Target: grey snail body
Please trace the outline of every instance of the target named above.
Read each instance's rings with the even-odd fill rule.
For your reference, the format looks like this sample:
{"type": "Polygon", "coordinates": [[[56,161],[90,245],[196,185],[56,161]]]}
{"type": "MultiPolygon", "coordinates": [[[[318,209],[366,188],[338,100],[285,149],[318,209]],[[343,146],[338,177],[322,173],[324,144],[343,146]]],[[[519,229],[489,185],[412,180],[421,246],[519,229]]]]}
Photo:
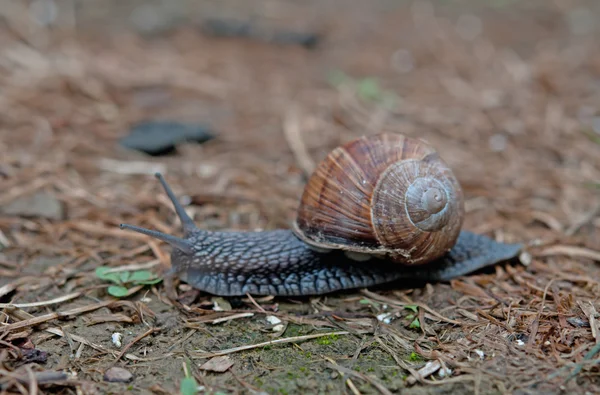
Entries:
{"type": "Polygon", "coordinates": [[[307,184],[292,229],[246,232],[208,231],[197,228],[161,175],[156,175],[170,199],[183,226],[184,234],[181,238],[123,223],[121,227],[151,236],[169,243],[174,248],[171,255],[172,273],[195,288],[216,295],[227,296],[258,295],[293,296],[318,295],[343,290],[367,287],[399,280],[446,281],[518,256],[522,248],[522,244],[506,244],[461,229],[464,213],[461,189],[452,172],[431,147],[424,142],[399,135],[382,134],[355,140],[335,149],[320,164],[307,184]]]}

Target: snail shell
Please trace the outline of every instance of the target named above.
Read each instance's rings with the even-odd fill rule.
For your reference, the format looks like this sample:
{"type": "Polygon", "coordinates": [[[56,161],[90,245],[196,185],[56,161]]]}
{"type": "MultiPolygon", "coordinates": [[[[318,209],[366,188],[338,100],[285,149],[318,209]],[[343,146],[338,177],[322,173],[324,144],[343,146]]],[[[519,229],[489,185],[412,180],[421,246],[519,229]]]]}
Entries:
{"type": "Polygon", "coordinates": [[[410,265],[426,263],[443,256],[455,245],[460,233],[464,217],[464,201],[462,189],[452,171],[431,146],[423,141],[394,134],[381,134],[357,139],[335,149],[318,165],[308,182],[302,196],[293,230],[297,237],[316,249],[341,249],[350,254],[357,253],[388,258],[398,263],[410,265]]]}

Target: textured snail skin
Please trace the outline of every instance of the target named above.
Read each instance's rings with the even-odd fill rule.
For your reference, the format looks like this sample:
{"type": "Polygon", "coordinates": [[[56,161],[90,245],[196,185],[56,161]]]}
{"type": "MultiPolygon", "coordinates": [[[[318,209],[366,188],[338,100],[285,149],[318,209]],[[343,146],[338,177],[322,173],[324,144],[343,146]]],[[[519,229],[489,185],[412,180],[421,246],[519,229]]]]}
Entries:
{"type": "Polygon", "coordinates": [[[402,279],[428,281],[445,281],[515,257],[519,254],[523,245],[498,243],[487,237],[462,230],[455,247],[442,258],[424,265],[407,267],[375,258],[363,262],[352,260],[339,250],[323,253],[311,249],[288,230],[281,230],[254,232],[211,232],[199,230],[186,235],[186,239],[193,248],[192,255],[174,247],[172,255],[173,272],[182,280],[195,288],[215,295],[234,296],[247,294],[262,295],[295,296],[318,295],[346,289],[367,287],[402,279]]]}

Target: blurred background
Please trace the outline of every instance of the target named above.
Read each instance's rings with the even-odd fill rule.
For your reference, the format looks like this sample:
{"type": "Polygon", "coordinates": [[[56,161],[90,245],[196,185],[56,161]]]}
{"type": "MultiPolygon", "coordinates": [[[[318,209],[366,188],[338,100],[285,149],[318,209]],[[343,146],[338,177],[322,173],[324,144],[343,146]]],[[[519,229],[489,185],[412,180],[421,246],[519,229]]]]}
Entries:
{"type": "MultiPolygon", "coordinates": [[[[66,221],[72,228],[101,223],[107,229],[120,221],[150,221],[147,217],[130,218],[150,208],[167,207],[151,174],[162,170],[179,194],[185,194],[197,219],[207,228],[268,228],[289,226],[308,173],[336,145],[365,134],[392,132],[426,139],[436,147],[455,170],[467,194],[468,227],[485,232],[506,230],[510,239],[545,237],[543,228],[529,235],[524,219],[539,221],[569,224],[595,206],[599,176],[598,146],[592,143],[600,138],[599,94],[600,76],[598,1],[547,0],[537,1],[499,0],[476,1],[332,0],[306,1],[244,0],[214,1],[4,0],[0,9],[0,204],[9,216],[2,219],[5,243],[27,240],[20,217],[66,221]]],[[[30,229],[39,229],[39,223],[29,223],[30,229]]],[[[54,238],[46,233],[45,243],[54,238]]]]}

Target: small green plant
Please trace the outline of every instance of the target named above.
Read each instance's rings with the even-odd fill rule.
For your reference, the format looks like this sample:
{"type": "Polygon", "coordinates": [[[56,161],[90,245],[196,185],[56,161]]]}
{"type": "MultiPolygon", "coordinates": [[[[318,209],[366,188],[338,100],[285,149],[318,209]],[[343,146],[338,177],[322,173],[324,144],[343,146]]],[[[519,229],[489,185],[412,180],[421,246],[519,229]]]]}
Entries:
{"type": "Polygon", "coordinates": [[[418,306],[414,305],[407,305],[403,307],[406,309],[412,310],[415,313],[419,312],[418,311],[418,306]]]}
{"type": "Polygon", "coordinates": [[[422,326],[420,326],[420,322],[418,316],[416,315],[418,312],[418,306],[414,305],[407,305],[403,308],[410,310],[416,314],[412,314],[412,313],[405,317],[408,320],[412,322],[409,324],[409,328],[412,329],[418,329],[422,326]]]}
{"type": "Polygon", "coordinates": [[[159,283],[162,279],[157,277],[151,271],[146,270],[111,272],[112,268],[103,266],[96,269],[95,273],[98,278],[114,283],[114,285],[109,286],[107,291],[110,295],[121,298],[127,295],[129,291],[128,286],[147,285],[151,285],[159,283]]]}
{"type": "Polygon", "coordinates": [[[329,345],[331,344],[338,339],[339,336],[335,334],[330,334],[332,335],[325,336],[318,339],[317,342],[320,345],[329,345]]]}
{"type": "Polygon", "coordinates": [[[419,319],[417,317],[410,323],[409,328],[412,329],[419,329],[421,328],[419,319]]]}
{"type": "Polygon", "coordinates": [[[409,360],[412,362],[418,362],[423,360],[423,359],[420,355],[415,352],[411,352],[410,357],[409,355],[409,360]]]}
{"type": "Polygon", "coordinates": [[[196,395],[198,392],[198,385],[194,377],[190,375],[191,369],[191,364],[189,360],[186,360],[186,369],[184,369],[185,377],[181,379],[180,386],[180,391],[181,395],[196,395]]]}
{"type": "Polygon", "coordinates": [[[368,76],[360,79],[356,79],[339,70],[335,70],[328,74],[328,80],[331,85],[338,89],[343,86],[350,86],[362,101],[382,106],[388,108],[392,108],[396,106],[398,99],[396,94],[381,87],[379,80],[374,77],[368,76]]]}

